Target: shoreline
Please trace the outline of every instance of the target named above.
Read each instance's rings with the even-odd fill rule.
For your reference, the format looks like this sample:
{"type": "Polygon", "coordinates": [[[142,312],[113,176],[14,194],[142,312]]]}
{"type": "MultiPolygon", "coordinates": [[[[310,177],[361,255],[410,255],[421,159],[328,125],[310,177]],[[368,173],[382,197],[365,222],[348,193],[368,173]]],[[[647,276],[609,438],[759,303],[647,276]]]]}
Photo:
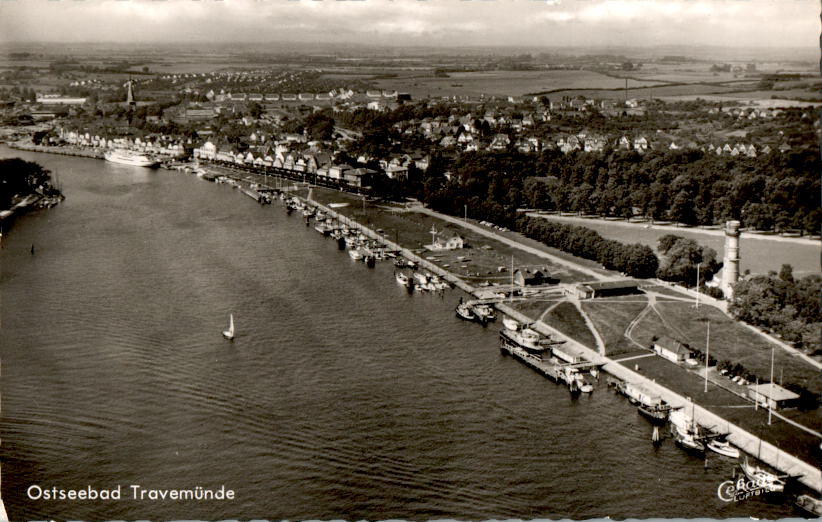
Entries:
{"type": "MultiPolygon", "coordinates": [[[[639,229],[646,229],[676,232],[686,231],[691,233],[708,235],[716,237],[724,237],[726,233],[720,228],[706,228],[702,226],[679,226],[672,224],[654,224],[642,222],[632,222],[621,219],[610,219],[599,217],[572,216],[559,213],[547,213],[535,211],[524,212],[524,214],[531,217],[582,224],[591,223],[614,225],[626,228],[639,229]]],[[[741,239],[767,240],[781,242],[787,242],[809,246],[822,246],[822,238],[805,236],[801,237],[784,236],[774,233],[763,233],[748,231],[742,229],[740,233],[741,239]]]]}

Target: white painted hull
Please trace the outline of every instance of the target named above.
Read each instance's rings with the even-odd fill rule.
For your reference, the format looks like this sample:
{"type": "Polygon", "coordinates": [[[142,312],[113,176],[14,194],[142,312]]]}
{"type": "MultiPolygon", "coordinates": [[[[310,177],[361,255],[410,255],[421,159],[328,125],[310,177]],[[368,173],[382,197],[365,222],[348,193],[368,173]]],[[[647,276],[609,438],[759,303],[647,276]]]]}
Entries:
{"type": "Polygon", "coordinates": [[[114,152],[109,152],[104,155],[105,159],[113,163],[144,167],[155,167],[159,165],[159,162],[144,155],[118,151],[112,151],[114,152]]]}

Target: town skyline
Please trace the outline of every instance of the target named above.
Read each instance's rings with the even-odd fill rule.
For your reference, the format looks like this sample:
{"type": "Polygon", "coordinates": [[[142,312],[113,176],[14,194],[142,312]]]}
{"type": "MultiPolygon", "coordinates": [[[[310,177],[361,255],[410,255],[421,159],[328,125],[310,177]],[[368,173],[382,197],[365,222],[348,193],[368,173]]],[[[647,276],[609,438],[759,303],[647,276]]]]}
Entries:
{"type": "Polygon", "coordinates": [[[818,49],[818,4],[808,0],[723,2],[717,0],[671,1],[608,0],[591,2],[551,0],[544,2],[529,0],[470,2],[451,0],[373,0],[357,2],[335,2],[287,0],[264,2],[237,0],[222,2],[196,2],[188,0],[170,0],[165,2],[92,0],[83,2],[7,2],[3,4],[0,43],[62,42],[77,43],[94,41],[168,44],[182,42],[224,44],[231,43],[268,44],[281,42],[385,46],[462,47],[466,46],[545,47],[641,47],[678,45],[818,49]]]}

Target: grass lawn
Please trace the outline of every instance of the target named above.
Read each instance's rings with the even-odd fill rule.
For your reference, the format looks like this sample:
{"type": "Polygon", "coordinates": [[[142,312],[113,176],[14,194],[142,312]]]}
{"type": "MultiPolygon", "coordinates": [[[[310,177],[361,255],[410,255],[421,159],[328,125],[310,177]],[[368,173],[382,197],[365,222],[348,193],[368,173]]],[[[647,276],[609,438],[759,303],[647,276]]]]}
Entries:
{"type": "MultiPolygon", "coordinates": [[[[710,352],[718,360],[727,359],[734,362],[738,362],[762,380],[770,379],[771,349],[774,345],[764,338],[729,318],[717,309],[709,306],[700,306],[699,312],[690,303],[657,303],[657,308],[680,340],[704,351],[706,346],[706,320],[710,319],[711,327],[710,352]]],[[[777,346],[774,350],[774,378],[775,382],[794,383],[804,386],[817,394],[822,393],[822,381],[819,370],[777,346]]]]}
{"type": "Polygon", "coordinates": [[[644,290],[649,291],[666,296],[677,297],[691,299],[695,299],[687,293],[678,291],[669,287],[665,286],[657,285],[647,286],[643,287],[644,290]]]}
{"type": "Polygon", "coordinates": [[[523,301],[516,301],[511,305],[514,309],[522,313],[530,318],[534,321],[538,320],[544,311],[557,303],[557,299],[547,300],[548,299],[531,298],[523,301]]]}
{"type": "Polygon", "coordinates": [[[641,296],[624,296],[617,298],[587,300],[582,303],[583,309],[588,314],[606,345],[606,355],[611,357],[637,351],[638,347],[624,336],[624,332],[629,325],[647,305],[647,297],[641,296]]]}
{"type": "Polygon", "coordinates": [[[584,345],[594,350],[597,350],[596,340],[587,325],[584,319],[575,306],[569,302],[565,302],[560,304],[545,316],[544,322],[584,345]]]}

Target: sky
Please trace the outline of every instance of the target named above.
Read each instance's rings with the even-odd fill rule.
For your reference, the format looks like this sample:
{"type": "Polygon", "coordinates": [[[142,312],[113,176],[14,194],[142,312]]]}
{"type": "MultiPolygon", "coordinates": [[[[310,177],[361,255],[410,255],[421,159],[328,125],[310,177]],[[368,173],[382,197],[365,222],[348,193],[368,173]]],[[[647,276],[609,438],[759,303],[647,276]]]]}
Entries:
{"type": "Polygon", "coordinates": [[[820,48],[820,0],[0,0],[0,43],[31,42],[252,42],[300,42],[441,46],[614,46],[699,45],[820,48]]]}

